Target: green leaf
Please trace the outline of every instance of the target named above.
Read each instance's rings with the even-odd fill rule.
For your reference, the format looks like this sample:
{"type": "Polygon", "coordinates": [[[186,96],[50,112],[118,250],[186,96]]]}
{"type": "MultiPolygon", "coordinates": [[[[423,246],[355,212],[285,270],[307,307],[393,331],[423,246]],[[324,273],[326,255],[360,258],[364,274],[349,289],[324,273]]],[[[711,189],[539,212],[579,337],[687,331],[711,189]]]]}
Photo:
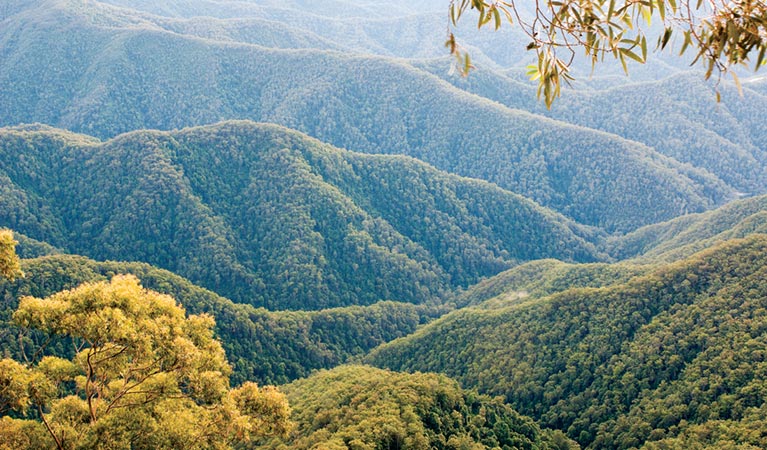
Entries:
{"type": "Polygon", "coordinates": [[[667,45],[673,33],[673,29],[671,27],[667,27],[664,31],[664,33],[660,39],[659,44],[660,49],[663,50],[667,45]]]}
{"type": "Polygon", "coordinates": [[[640,42],[640,46],[642,54],[642,60],[643,62],[647,60],[647,46],[646,37],[643,35],[640,42]]]}
{"type": "Polygon", "coordinates": [[[644,63],[646,61],[645,60],[635,53],[628,49],[624,48],[620,48],[619,50],[621,54],[622,54],[630,58],[635,61],[640,63],[644,63]]]}
{"type": "Polygon", "coordinates": [[[649,25],[651,25],[652,17],[652,11],[650,8],[644,7],[640,7],[641,13],[645,22],[649,25]]]}
{"type": "MultiPolygon", "coordinates": [[[[625,74],[628,75],[628,70],[627,65],[625,59],[624,53],[621,51],[619,51],[618,54],[618,58],[621,64],[625,74]]],[[[618,50],[623,50],[621,49],[620,49],[618,50]]]]}
{"type": "Polygon", "coordinates": [[[540,72],[538,66],[534,64],[533,64],[526,66],[526,74],[531,81],[537,80],[540,76],[540,72]]]}
{"type": "Polygon", "coordinates": [[[681,49],[679,55],[683,55],[688,47],[692,42],[691,33],[690,31],[686,31],[685,33],[684,31],[684,41],[681,49]]]}
{"type": "Polygon", "coordinates": [[[507,20],[509,24],[513,24],[514,22],[513,18],[510,11],[506,8],[505,7],[501,7],[501,9],[505,15],[507,20]]]}

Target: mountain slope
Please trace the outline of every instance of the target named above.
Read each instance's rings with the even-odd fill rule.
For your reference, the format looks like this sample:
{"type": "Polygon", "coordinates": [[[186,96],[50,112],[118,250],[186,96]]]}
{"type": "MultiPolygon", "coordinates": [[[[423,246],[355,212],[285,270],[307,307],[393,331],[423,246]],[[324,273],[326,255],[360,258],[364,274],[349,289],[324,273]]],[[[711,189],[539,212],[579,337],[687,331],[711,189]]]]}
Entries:
{"type": "Polygon", "coordinates": [[[662,439],[689,441],[693,429],[716,429],[718,421],[727,421],[738,441],[759,447],[765,445],[764,437],[749,434],[755,423],[765,426],[764,406],[767,399],[764,388],[767,366],[761,357],[767,337],[767,235],[755,235],[746,239],[730,241],[622,284],[602,288],[570,289],[549,297],[494,310],[464,309],[453,312],[410,335],[374,350],[366,361],[395,370],[439,371],[491,395],[503,395],[514,408],[541,421],[541,425],[561,429],[588,448],[618,449],[638,447],[662,439]]]}
{"type": "Polygon", "coordinates": [[[389,300],[423,303],[456,286],[466,286],[521,262],[547,256],[570,261],[591,261],[603,257],[589,241],[598,235],[521,197],[484,182],[447,175],[411,158],[357,154],[339,150],[282,127],[244,122],[231,122],[170,133],[145,131],[129,134],[101,143],[91,138],[42,127],[25,127],[0,130],[0,175],[6,179],[1,197],[0,224],[67,251],[103,260],[114,259],[144,261],[170,270],[235,301],[278,309],[316,309],[389,300]]]}
{"type": "Polygon", "coordinates": [[[697,72],[683,73],[657,81],[626,84],[615,88],[599,90],[579,89],[567,90],[549,111],[536,99],[534,86],[528,82],[523,83],[488,69],[479,69],[467,78],[448,74],[447,67],[450,62],[443,59],[415,63],[418,67],[428,71],[465,90],[498,102],[512,108],[519,108],[562,121],[611,133],[644,144],[665,155],[708,171],[742,192],[753,194],[764,193],[767,185],[767,129],[759,118],[767,106],[767,97],[745,87],[744,97],[739,96],[735,87],[724,82],[720,87],[703,81],[697,72]],[[715,89],[721,89],[722,103],[716,103],[715,89]]]}
{"type": "Polygon", "coordinates": [[[613,237],[607,240],[604,247],[613,257],[620,259],[636,258],[640,262],[673,261],[686,257],[698,251],[712,246],[727,239],[742,238],[751,234],[767,232],[767,196],[760,196],[729,203],[719,208],[702,214],[697,214],[680,217],[671,221],[644,227],[626,235],[613,237]]]}
{"type": "MultiPolygon", "coordinates": [[[[221,340],[234,370],[233,381],[237,383],[249,380],[265,383],[283,383],[307,375],[313,370],[333,367],[384,342],[410,333],[420,324],[439,314],[439,310],[402,303],[384,302],[364,307],[350,307],[311,312],[270,312],[260,308],[235,304],[172,273],[139,263],[99,262],[72,255],[54,255],[21,261],[26,276],[12,283],[0,282],[0,338],[4,350],[19,360],[19,330],[9,320],[22,295],[42,297],[88,282],[106,280],[116,274],[132,274],[137,276],[145,287],[173,296],[190,313],[210,313],[216,318],[216,333],[221,340]]],[[[68,342],[55,342],[48,346],[48,353],[66,355],[72,350],[68,342]]],[[[25,345],[35,349],[31,342],[38,340],[39,336],[26,334],[24,338],[25,345]]],[[[28,253],[28,239],[21,238],[22,250],[28,253]]]]}
{"type": "MultiPolygon", "coordinates": [[[[108,0],[92,6],[103,9],[105,3],[158,15],[163,17],[144,16],[148,21],[167,30],[194,36],[229,39],[276,48],[310,48],[319,50],[340,49],[346,52],[405,58],[428,58],[445,56],[445,15],[447,7],[442,0],[413,2],[389,1],[384,9],[374,2],[341,2],[329,0],[315,0],[311,2],[257,2],[193,0],[180,2],[150,2],[135,0],[108,0]],[[315,36],[314,40],[295,39],[295,36],[315,36]],[[268,38],[271,31],[274,36],[288,37],[284,39],[268,38]]],[[[504,28],[493,33],[477,29],[472,22],[459,23],[455,31],[464,46],[471,50],[473,59],[490,65],[503,67],[519,65],[531,56],[520,46],[496,44],[500,41],[522,38],[522,33],[514,28],[504,28]]]]}
{"type": "Polygon", "coordinates": [[[474,306],[486,309],[496,309],[530,301],[570,289],[591,287],[596,288],[625,282],[632,278],[650,271],[652,267],[622,263],[612,263],[570,264],[550,259],[543,259],[530,262],[513,268],[478,283],[457,295],[453,301],[457,308],[474,306]]]}
{"type": "Polygon", "coordinates": [[[432,374],[405,374],[391,372],[364,366],[345,366],[328,371],[323,371],[281,387],[288,397],[297,426],[288,439],[272,442],[264,448],[321,449],[448,449],[491,448],[539,450],[577,448],[559,434],[541,430],[534,421],[517,413],[500,401],[462,390],[457,383],[443,376],[432,374]]]}
{"type": "Polygon", "coordinates": [[[625,231],[690,212],[701,212],[731,197],[734,192],[719,179],[661,155],[644,146],[606,134],[514,110],[460,91],[434,76],[401,61],[312,50],[282,50],[180,35],[141,22],[94,15],[91,6],[67,0],[52,0],[5,20],[0,30],[0,95],[7,100],[0,105],[1,124],[40,122],[105,138],[141,128],[172,129],[230,118],[244,118],[281,124],[304,132],[334,145],[368,153],[408,154],[452,173],[488,180],[552,208],[584,224],[625,231]]]}

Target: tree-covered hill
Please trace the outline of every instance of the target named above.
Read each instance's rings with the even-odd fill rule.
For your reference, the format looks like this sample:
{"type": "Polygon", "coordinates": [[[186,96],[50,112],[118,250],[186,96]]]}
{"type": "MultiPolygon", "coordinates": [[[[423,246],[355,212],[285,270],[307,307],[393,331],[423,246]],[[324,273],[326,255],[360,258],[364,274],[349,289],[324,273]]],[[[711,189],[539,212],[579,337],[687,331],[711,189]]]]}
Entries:
{"type": "MultiPolygon", "coordinates": [[[[133,274],[141,280],[143,286],[172,296],[178,300],[190,314],[209,313],[216,318],[216,333],[221,340],[234,370],[233,379],[237,384],[249,379],[261,383],[283,383],[307,375],[313,370],[333,367],[382,343],[410,333],[420,324],[439,314],[441,309],[393,302],[381,302],[365,307],[349,307],[309,312],[272,312],[246,305],[235,304],[172,273],[141,263],[97,262],[80,256],[54,255],[21,260],[25,276],[13,282],[0,281],[0,342],[7,355],[20,360],[18,330],[10,321],[10,315],[16,309],[20,297],[26,295],[42,297],[89,282],[107,280],[116,274],[133,274]]],[[[48,352],[67,356],[72,350],[68,342],[50,344],[48,352]]],[[[16,234],[22,252],[29,252],[29,240],[16,234]]],[[[36,336],[32,335],[25,338],[26,345],[31,345],[36,336]]]]}
{"type": "Polygon", "coordinates": [[[650,263],[661,261],[675,261],[729,239],[746,237],[751,234],[767,232],[767,196],[760,196],[729,203],[719,208],[705,213],[683,216],[663,223],[647,226],[628,234],[609,238],[604,245],[605,251],[615,258],[622,259],[636,258],[637,262],[650,263]]]}
{"type": "Polygon", "coordinates": [[[686,258],[699,251],[716,246],[724,241],[767,232],[767,196],[759,196],[729,203],[719,208],[705,213],[686,215],[667,222],[646,226],[625,235],[610,236],[600,242],[598,247],[617,262],[607,263],[573,264],[551,259],[536,260],[520,265],[489,278],[456,293],[451,300],[456,307],[479,306],[486,309],[504,307],[546,296],[572,288],[585,287],[601,287],[625,282],[634,277],[652,271],[660,264],[673,262],[686,258]]]}
{"type": "MultiPolygon", "coordinates": [[[[351,53],[370,54],[400,58],[428,58],[445,56],[445,16],[448,6],[441,0],[410,2],[402,0],[388,1],[385,8],[374,2],[321,0],[307,2],[263,2],[190,0],[158,3],[144,0],[107,0],[91,6],[104,10],[106,3],[155,15],[155,18],[145,14],[143,19],[167,30],[188,35],[256,44],[274,48],[308,48],[320,50],[340,50],[351,53]],[[300,39],[313,35],[313,40],[300,39]]],[[[471,49],[473,59],[495,67],[505,67],[523,64],[530,58],[524,48],[508,45],[497,45],[497,39],[522,39],[518,30],[501,30],[497,33],[486,33],[467,23],[458,30],[463,45],[471,49]]]]}
{"type": "Polygon", "coordinates": [[[486,309],[496,309],[534,300],[573,288],[600,287],[621,283],[651,270],[651,266],[625,263],[605,263],[573,264],[551,259],[542,259],[523,264],[484,280],[457,294],[452,301],[457,308],[476,306],[486,309]]]}
{"type": "Polygon", "coordinates": [[[499,400],[462,390],[455,381],[437,374],[406,374],[387,371],[365,366],[344,366],[328,371],[321,371],[303,379],[281,387],[287,395],[293,411],[292,417],[297,426],[287,439],[274,441],[263,447],[270,449],[436,449],[484,449],[565,450],[578,447],[558,433],[543,430],[531,419],[520,415],[499,400]]]}
{"type": "Polygon", "coordinates": [[[40,122],[104,138],[141,128],[171,129],[235,118],[277,123],[296,129],[337,146],[367,153],[407,154],[423,160],[442,170],[489,181],[552,208],[584,224],[624,231],[713,207],[731,197],[735,190],[714,176],[664,156],[647,147],[615,136],[526,113],[463,92],[429,73],[400,60],[325,51],[270,49],[245,43],[207,39],[171,32],[137,18],[115,18],[93,13],[94,4],[68,0],[43,0],[40,7],[26,10],[3,21],[0,34],[0,85],[2,125],[40,122]]]}
{"type": "Polygon", "coordinates": [[[753,431],[767,427],[765,411],[767,367],[763,357],[767,334],[767,236],[758,234],[742,240],[732,240],[624,283],[602,288],[572,288],[545,298],[498,309],[462,309],[449,314],[410,335],[374,350],[366,361],[396,370],[440,371],[486,394],[501,395],[517,410],[539,420],[542,426],[560,429],[589,448],[613,449],[640,448],[697,448],[695,444],[718,448],[732,441],[751,449],[767,446],[764,434],[753,431]]]}
{"type": "Polygon", "coordinates": [[[388,3],[386,8],[382,8],[376,0],[170,0],[163,2],[156,2],[152,0],[106,0],[101,2],[164,16],[185,18],[203,16],[227,19],[237,17],[257,17],[270,14],[287,14],[325,17],[330,18],[358,20],[371,17],[393,17],[425,12],[443,11],[442,0],[422,0],[418,2],[409,2],[402,0],[394,0],[388,3]]]}
{"type": "Polygon", "coordinates": [[[535,98],[535,87],[530,83],[517,80],[500,72],[482,68],[465,77],[448,73],[447,68],[450,61],[439,59],[414,63],[418,67],[424,69],[467,91],[501,103],[509,107],[535,112],[561,121],[604,131],[644,144],[663,154],[707,171],[744,193],[761,195],[767,188],[767,128],[761,118],[767,106],[767,97],[746,86],[741,97],[734,86],[726,83],[717,86],[703,81],[697,72],[682,73],[659,80],[630,83],[607,89],[580,89],[567,91],[550,111],[535,98]],[[716,102],[715,89],[721,90],[722,104],[716,102]]]}
{"type": "Polygon", "coordinates": [[[598,234],[528,200],[485,182],[445,174],[412,158],[358,154],[339,150],[282,127],[242,121],[172,132],[135,132],[101,143],[92,138],[43,127],[22,127],[0,130],[0,176],[5,179],[0,192],[0,224],[66,251],[99,259],[143,261],[170,270],[235,301],[277,309],[316,309],[391,300],[423,304],[456,286],[466,286],[522,262],[542,258],[587,262],[601,257],[591,242],[598,234]]]}

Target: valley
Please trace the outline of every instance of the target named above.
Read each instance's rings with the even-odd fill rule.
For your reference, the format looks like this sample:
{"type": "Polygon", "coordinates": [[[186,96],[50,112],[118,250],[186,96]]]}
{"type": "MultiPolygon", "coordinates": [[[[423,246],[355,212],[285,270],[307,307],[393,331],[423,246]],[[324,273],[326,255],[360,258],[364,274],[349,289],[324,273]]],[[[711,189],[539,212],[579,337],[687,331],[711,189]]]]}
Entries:
{"type": "Polygon", "coordinates": [[[524,70],[532,62],[521,30],[506,25],[494,33],[464,20],[454,29],[475,64],[468,76],[461,76],[444,45],[449,1],[379,3],[367,0],[172,0],[11,0],[0,5],[0,410],[0,449],[190,448],[199,449],[676,449],[767,449],[767,163],[767,92],[761,71],[718,82],[704,80],[699,66],[661,51],[624,75],[619,65],[595,67],[576,57],[572,68],[577,77],[548,110],[524,70]],[[83,317],[83,326],[65,328],[73,317],[83,317]]]}

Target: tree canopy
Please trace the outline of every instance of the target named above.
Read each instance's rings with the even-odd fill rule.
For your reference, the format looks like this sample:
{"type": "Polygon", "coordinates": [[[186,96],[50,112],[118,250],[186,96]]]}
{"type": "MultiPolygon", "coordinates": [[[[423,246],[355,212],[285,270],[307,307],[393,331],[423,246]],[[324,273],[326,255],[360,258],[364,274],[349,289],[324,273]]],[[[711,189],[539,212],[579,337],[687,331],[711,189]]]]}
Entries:
{"type": "Polygon", "coordinates": [[[531,419],[519,414],[499,399],[480,395],[470,390],[464,390],[453,380],[441,375],[424,373],[398,373],[365,366],[351,365],[318,372],[283,387],[294,409],[295,428],[286,439],[272,439],[263,448],[271,450],[308,450],[312,449],[335,450],[377,450],[381,449],[434,450],[488,449],[507,450],[567,450],[579,448],[559,431],[543,430],[531,419]]]}
{"type": "Polygon", "coordinates": [[[0,229],[0,278],[5,278],[11,280],[22,274],[19,261],[15,251],[15,247],[17,243],[14,239],[11,231],[7,229],[0,229]]]}
{"type": "Polygon", "coordinates": [[[46,298],[23,297],[13,319],[21,326],[38,330],[50,336],[64,336],[71,340],[75,356],[70,359],[45,355],[44,345],[23,362],[5,358],[0,363],[0,440],[15,449],[34,448],[78,449],[97,448],[156,448],[223,449],[268,435],[284,433],[289,427],[289,409],[283,395],[273,387],[260,387],[248,381],[234,390],[229,387],[229,368],[221,344],[212,336],[213,318],[205,314],[186,316],[184,310],[169,296],[143,289],[135,276],[117,275],[109,282],[88,283],[46,298]]]}
{"type": "MultiPolygon", "coordinates": [[[[510,0],[450,0],[450,20],[453,27],[467,10],[477,10],[479,28],[492,23],[497,30],[504,21],[515,25],[530,38],[527,49],[536,51],[537,63],[529,67],[528,75],[539,82],[538,96],[542,95],[548,108],[560,93],[561,82],[573,79],[569,69],[577,50],[582,49],[593,65],[611,54],[627,70],[627,61],[646,62],[648,50],[647,38],[653,18],[659,18],[664,29],[657,38],[656,48],[662,50],[670,43],[673,35],[680,33],[683,39],[680,55],[691,49],[696,53],[695,62],[702,61],[706,68],[706,79],[715,72],[724,73],[734,66],[753,64],[755,70],[765,63],[767,48],[767,4],[762,0],[711,1],[693,0],[560,0],[536,1],[534,7],[528,7],[527,3],[510,0]]],[[[472,67],[468,54],[460,49],[451,30],[446,44],[461,63],[465,73],[472,67]]],[[[736,72],[731,72],[738,85],[736,72]]]]}

